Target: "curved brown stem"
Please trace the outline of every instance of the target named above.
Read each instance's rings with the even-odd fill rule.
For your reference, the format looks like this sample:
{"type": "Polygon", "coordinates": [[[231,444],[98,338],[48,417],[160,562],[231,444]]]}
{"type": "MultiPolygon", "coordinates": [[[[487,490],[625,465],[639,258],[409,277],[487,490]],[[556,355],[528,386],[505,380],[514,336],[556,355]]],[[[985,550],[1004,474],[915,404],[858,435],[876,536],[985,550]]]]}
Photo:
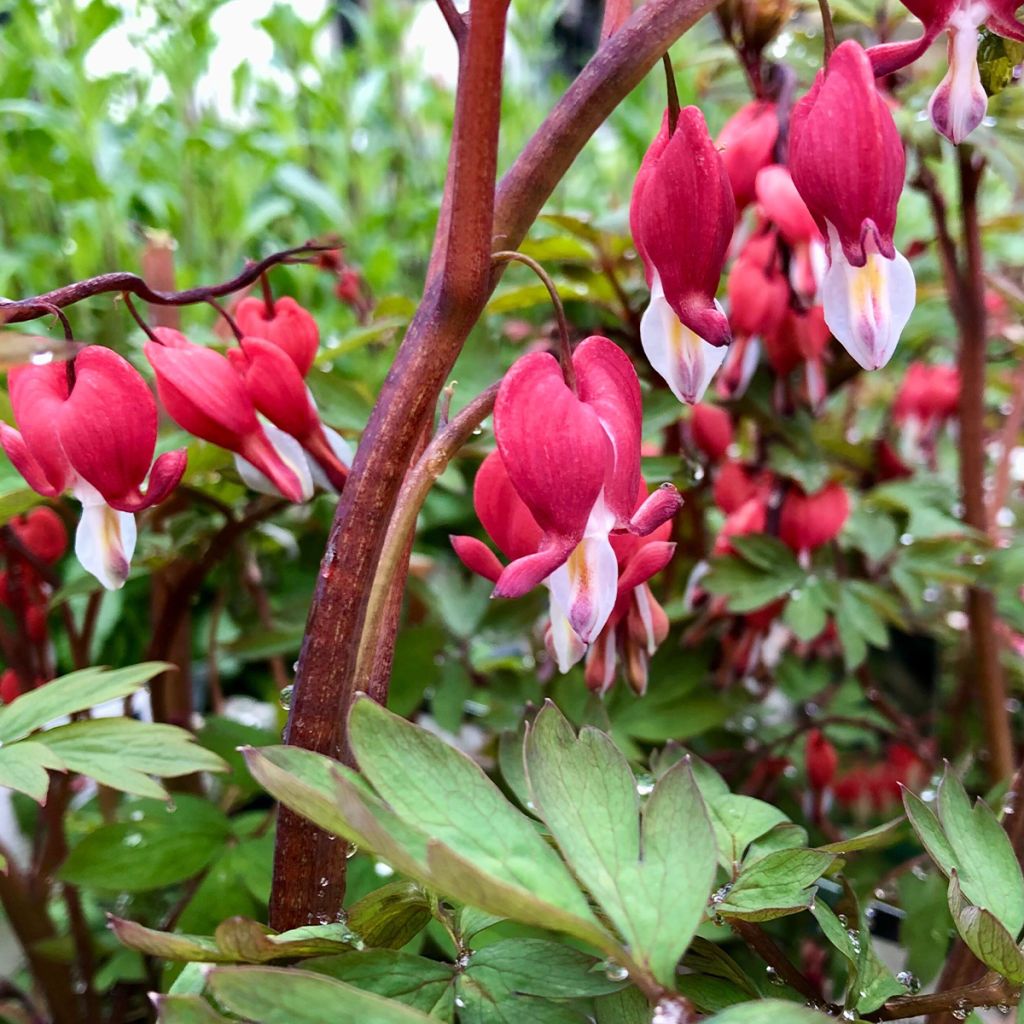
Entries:
{"type": "Polygon", "coordinates": [[[182,306],[196,304],[233,293],[251,284],[273,266],[302,261],[302,256],[338,247],[336,242],[329,244],[307,242],[301,246],[275,253],[255,263],[251,263],[236,277],[222,284],[198,287],[177,292],[159,291],[151,287],[138,275],[128,272],[113,272],[81,281],[35,297],[10,301],[0,301],[0,324],[27,322],[100,294],[123,292],[130,293],[153,305],[166,306],[182,306]]]}

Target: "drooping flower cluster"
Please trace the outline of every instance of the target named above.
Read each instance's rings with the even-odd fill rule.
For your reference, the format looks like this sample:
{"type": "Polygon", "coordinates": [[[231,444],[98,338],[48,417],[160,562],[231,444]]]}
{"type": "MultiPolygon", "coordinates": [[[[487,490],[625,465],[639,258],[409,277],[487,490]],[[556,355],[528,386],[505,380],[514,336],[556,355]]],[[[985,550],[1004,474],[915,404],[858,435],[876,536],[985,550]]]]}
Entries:
{"type": "Polygon", "coordinates": [[[648,496],[640,475],[641,405],[639,382],[628,356],[608,339],[593,336],[580,343],[572,357],[576,391],[567,385],[558,362],[547,353],[534,352],[521,357],[505,376],[495,402],[494,427],[498,448],[483,463],[474,485],[474,504],[481,524],[510,563],[503,566],[490,549],[473,537],[452,537],[455,552],[470,569],[495,582],[495,597],[519,597],[542,583],[550,591],[549,649],[563,672],[581,659],[592,643],[598,646],[601,665],[587,672],[597,689],[606,688],[614,676],[615,630],[624,624],[631,633],[621,646],[636,666],[629,677],[640,686],[639,648],[649,654],[663,634],[661,619],[644,584],[670,559],[673,546],[656,531],[678,510],[682,500],[673,486],[667,484],[648,496]]]}
{"type": "MultiPolygon", "coordinates": [[[[163,501],[180,481],[186,466],[186,450],[164,453],[154,460],[157,432],[157,403],[141,375],[122,356],[100,345],[88,346],[72,362],[18,367],[10,371],[9,391],[17,429],[0,422],[0,444],[32,489],[49,498],[69,492],[84,505],[76,535],[75,550],[81,564],[107,588],[118,589],[126,581],[137,536],[135,514],[163,501]]],[[[297,501],[309,499],[316,484],[337,491],[343,486],[352,454],[343,438],[322,424],[304,379],[313,365],[320,337],[314,318],[290,298],[279,299],[269,311],[262,300],[248,298],[235,311],[245,334],[227,356],[188,341],[180,331],[156,327],[144,351],[156,374],[158,396],[173,420],[189,433],[233,452],[241,476],[249,486],[297,501]]]]}
{"type": "Polygon", "coordinates": [[[242,479],[255,490],[280,494],[292,501],[304,501],[311,497],[315,483],[339,491],[344,484],[352,454],[345,440],[322,423],[305,382],[316,356],[320,335],[314,317],[289,297],[277,299],[271,312],[260,298],[243,298],[234,314],[242,335],[237,348],[230,348],[226,356],[188,341],[179,331],[156,327],[153,339],[145,344],[145,353],[156,374],[158,395],[174,422],[193,435],[232,452],[242,479]]]}
{"type": "MultiPolygon", "coordinates": [[[[0,536],[0,605],[8,611],[16,629],[16,635],[38,651],[48,643],[47,608],[52,589],[46,574],[65,554],[68,544],[67,532],[60,517],[52,508],[41,506],[11,520],[7,525],[6,536],[0,536]]],[[[32,683],[32,679],[20,679],[12,667],[0,680],[0,698],[6,703],[32,683]]]]}
{"type": "Polygon", "coordinates": [[[135,513],[159,503],[175,488],[185,469],[187,455],[183,449],[153,458],[157,437],[157,410],[155,400],[140,374],[124,358],[103,346],[89,346],[77,356],[72,372],[60,362],[14,368],[9,375],[9,391],[17,430],[0,422],[0,442],[14,465],[33,489],[50,498],[69,492],[82,503],[83,512],[75,537],[75,551],[80,563],[106,587],[116,590],[126,581],[136,540],[135,513]]]}
{"type": "Polygon", "coordinates": [[[788,146],[780,131],[780,105],[759,99],[742,108],[723,128],[715,148],[695,107],[682,111],[673,134],[666,120],[644,159],[635,182],[630,215],[633,238],[651,289],[651,302],[641,324],[641,341],[652,365],[682,401],[695,403],[724,362],[719,391],[727,397],[741,393],[757,364],[761,345],[780,382],[803,367],[809,403],[816,408],[825,399],[824,354],[830,331],[862,366],[871,370],[887,363],[914,306],[916,284],[908,262],[893,247],[896,207],[906,177],[903,148],[888,106],[876,87],[869,59],[858,43],[840,45],[808,93],[794,107],[789,121],[788,146]],[[743,242],[728,279],[728,321],[715,298],[738,214],[755,211],[738,223],[737,237],[743,242]]]}
{"type": "Polygon", "coordinates": [[[945,424],[957,416],[960,396],[960,378],[958,369],[951,365],[930,365],[914,361],[908,368],[893,406],[893,419],[899,428],[899,450],[902,457],[910,462],[922,456],[926,461],[933,462],[935,445],[939,432],[945,424]]]}

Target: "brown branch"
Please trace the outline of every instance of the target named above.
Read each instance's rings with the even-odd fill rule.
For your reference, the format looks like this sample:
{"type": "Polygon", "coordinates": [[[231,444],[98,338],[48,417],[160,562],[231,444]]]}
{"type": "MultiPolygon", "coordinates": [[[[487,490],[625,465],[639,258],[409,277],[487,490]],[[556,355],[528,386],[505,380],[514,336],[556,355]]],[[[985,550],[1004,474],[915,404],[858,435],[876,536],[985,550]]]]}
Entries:
{"type": "Polygon", "coordinates": [[[492,412],[500,382],[492,385],[472,401],[434,437],[413,469],[408,473],[398,497],[368,603],[355,676],[357,690],[386,696],[386,679],[381,680],[375,664],[379,657],[378,651],[383,640],[393,647],[394,635],[387,637],[384,628],[386,620],[385,611],[391,593],[390,582],[398,571],[403,557],[407,560],[420,510],[433,485],[482,421],[492,412]]]}
{"type": "Polygon", "coordinates": [[[331,244],[308,242],[301,246],[275,253],[255,263],[249,263],[241,273],[231,280],[217,285],[198,287],[181,291],[159,291],[150,287],[143,278],[131,272],[113,272],[77,282],[35,297],[11,301],[0,301],[0,324],[26,322],[54,312],[55,308],[63,308],[100,294],[128,292],[153,305],[162,306],[182,306],[206,302],[210,299],[228,295],[252,283],[273,266],[304,261],[301,257],[313,253],[337,248],[337,241],[331,244]]]}
{"type": "Polygon", "coordinates": [[[437,0],[437,4],[447,24],[458,47],[461,51],[465,45],[468,32],[466,21],[456,8],[452,0],[437,0]]]}
{"type": "Polygon", "coordinates": [[[817,1005],[824,1001],[821,991],[815,986],[794,966],[786,955],[770,936],[756,923],[727,918],[729,926],[777,975],[780,979],[811,1002],[817,1005]]]}
{"type": "MultiPolygon", "coordinates": [[[[1019,986],[1013,984],[994,972],[990,972],[976,982],[955,988],[919,995],[900,996],[889,1000],[877,1011],[864,1015],[866,1021],[889,1021],[936,1014],[958,1013],[980,1007],[1017,1005],[1020,995],[1019,986]]],[[[954,1020],[963,1020],[961,1016],[954,1016],[954,1020]]]]}
{"type": "MultiPolygon", "coordinates": [[[[965,523],[986,534],[989,529],[985,495],[985,393],[987,320],[984,300],[985,282],[977,197],[984,166],[974,158],[969,147],[959,147],[958,153],[965,260],[960,293],[960,349],[958,358],[960,375],[960,471],[965,523]]],[[[968,592],[967,604],[972,652],[970,671],[977,684],[989,757],[988,770],[993,783],[1007,779],[1014,772],[1015,756],[1006,702],[1007,692],[999,657],[1000,648],[996,627],[995,597],[990,591],[973,586],[968,592]]]]}
{"type": "MultiPolygon", "coordinates": [[[[450,211],[438,224],[448,237],[435,245],[424,296],[373,410],[337,511],[323,560],[303,646],[286,737],[288,742],[334,756],[348,754],[342,725],[353,696],[354,671],[369,592],[394,505],[411,453],[472,326],[476,323],[501,268],[490,271],[491,247],[514,250],[587,140],[681,34],[711,7],[714,0],[649,0],[598,51],[524,149],[497,189],[493,220],[480,214],[491,210],[496,133],[505,6],[493,0],[478,0],[471,18],[457,101],[453,160],[449,162],[450,211]],[[486,275],[481,286],[473,278],[478,271],[486,275]]],[[[270,924],[282,930],[336,916],[344,893],[342,847],[288,811],[282,811],[278,824],[270,924]]]]}

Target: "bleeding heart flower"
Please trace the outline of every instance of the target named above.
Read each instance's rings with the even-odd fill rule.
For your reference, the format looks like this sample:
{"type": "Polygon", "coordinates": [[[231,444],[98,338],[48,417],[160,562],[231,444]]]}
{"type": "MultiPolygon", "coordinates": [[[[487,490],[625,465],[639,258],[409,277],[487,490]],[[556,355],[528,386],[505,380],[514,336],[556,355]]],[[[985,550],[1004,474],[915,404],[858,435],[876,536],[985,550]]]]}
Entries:
{"type": "Polygon", "coordinates": [[[915,305],[915,280],[909,262],[896,251],[893,242],[897,205],[904,183],[905,158],[900,138],[887,104],[875,86],[869,59],[858,43],[849,40],[838,47],[808,94],[795,105],[791,120],[790,165],[795,186],[827,239],[829,263],[821,289],[826,322],[838,340],[864,369],[877,369],[888,362],[915,305]]]}
{"type": "Polygon", "coordinates": [[[850,513],[850,502],[848,494],[840,484],[832,482],[809,496],[795,483],[787,494],[782,504],[779,523],[779,538],[793,550],[803,556],[836,538],[841,531],[850,513]]]}
{"type": "Polygon", "coordinates": [[[572,357],[577,392],[566,386],[558,362],[548,353],[531,353],[519,359],[504,378],[495,403],[494,420],[496,441],[511,483],[543,533],[535,552],[518,558],[503,570],[495,589],[496,596],[516,597],[547,579],[553,596],[582,642],[591,643],[611,613],[616,594],[617,562],[608,537],[612,531],[649,534],[678,510],[682,499],[670,484],[658,489],[638,510],[634,505],[640,479],[641,402],[638,378],[628,357],[608,339],[594,336],[579,344],[572,357]]]}
{"type": "Polygon", "coordinates": [[[675,131],[670,137],[667,117],[643,160],[634,185],[629,219],[635,246],[644,263],[651,301],[641,320],[641,342],[652,367],[667,381],[677,398],[691,404],[700,399],[723,360],[731,335],[727,318],[715,298],[735,220],[735,202],[722,159],[710,138],[702,114],[695,106],[681,110],[675,131]]]}
{"type": "Polygon", "coordinates": [[[173,420],[191,434],[234,453],[271,482],[276,490],[291,501],[301,502],[312,495],[312,484],[301,448],[293,442],[290,450],[272,441],[257,418],[255,406],[241,378],[224,356],[210,349],[191,343],[177,330],[157,327],[153,332],[158,340],[146,342],[144,351],[155,372],[159,397],[173,420]]]}
{"type": "Polygon", "coordinates": [[[716,506],[729,516],[756,495],[766,493],[770,485],[771,478],[767,473],[758,471],[737,461],[727,461],[721,465],[716,475],[713,487],[713,495],[716,506]]]}
{"type": "Polygon", "coordinates": [[[948,71],[929,101],[929,114],[936,129],[954,144],[959,144],[980,124],[986,113],[987,99],[978,68],[979,29],[984,25],[997,35],[1024,42],[1024,28],[1016,18],[1018,3],[1014,0],[904,0],[904,5],[924,23],[924,34],[916,40],[879,45],[869,49],[868,53],[877,76],[887,75],[909,64],[921,56],[944,29],[948,34],[948,71]]]}
{"type": "Polygon", "coordinates": [[[50,498],[69,490],[84,506],[76,537],[76,554],[83,566],[109,589],[121,588],[127,576],[136,538],[134,513],[163,501],[180,480],[188,458],[184,449],[166,453],[153,461],[157,432],[157,405],[141,376],[123,357],[102,346],[88,346],[75,358],[72,383],[65,363],[18,367],[10,372],[9,389],[15,419],[20,431],[0,423],[0,441],[12,462],[33,489],[50,498]],[[141,488],[148,474],[149,484],[144,494],[141,488]]]}
{"type": "Polygon", "coordinates": [[[728,398],[737,397],[744,392],[757,366],[760,342],[778,329],[789,307],[790,289],[782,269],[774,233],[764,230],[750,239],[733,265],[728,281],[729,317],[736,341],[730,348],[718,386],[719,393],[728,398]]]}
{"type": "Polygon", "coordinates": [[[285,296],[274,300],[272,312],[262,299],[250,296],[243,299],[236,306],[233,316],[243,334],[265,339],[276,345],[289,355],[304,379],[314,363],[319,344],[319,329],[311,314],[290,297],[285,296]]]}
{"type": "Polygon", "coordinates": [[[746,208],[756,197],[756,179],[761,169],[774,162],[779,129],[778,109],[775,103],[766,101],[753,101],[740,108],[724,125],[716,141],[734,193],[737,213],[746,208]]]}
{"type": "Polygon", "coordinates": [[[809,784],[814,791],[820,792],[828,789],[834,780],[838,764],[838,755],[835,748],[819,729],[812,729],[807,734],[805,746],[805,762],[809,784]]]}
{"type": "Polygon", "coordinates": [[[901,454],[911,461],[917,453],[933,459],[934,446],[941,428],[958,414],[960,394],[960,378],[958,368],[952,365],[931,365],[915,362],[910,364],[893,405],[893,420],[900,425],[899,441],[901,454]]]}
{"type": "Polygon", "coordinates": [[[734,436],[732,421],[727,411],[719,406],[699,402],[693,407],[690,424],[691,435],[696,446],[710,462],[717,463],[725,457],[733,442],[734,436]]]}
{"type": "Polygon", "coordinates": [[[812,408],[819,409],[828,394],[824,368],[824,356],[831,334],[825,321],[823,307],[817,306],[805,311],[790,310],[776,331],[771,335],[765,337],[765,351],[775,373],[780,377],[785,377],[800,366],[804,366],[808,399],[812,408]]]}
{"type": "Polygon", "coordinates": [[[298,369],[282,348],[262,338],[242,337],[239,349],[228,349],[227,358],[244,381],[245,387],[257,410],[278,428],[297,440],[326,477],[332,489],[340,491],[346,480],[352,454],[346,442],[335,432],[322,424],[312,398],[298,369]]]}
{"type": "Polygon", "coordinates": [[[777,227],[780,234],[791,250],[790,281],[797,294],[807,303],[813,302],[817,295],[827,264],[824,240],[811,214],[796,188],[789,170],[783,166],[774,164],[762,169],[757,175],[755,187],[759,208],[764,217],[777,227]]]}
{"type": "Polygon", "coordinates": [[[11,520],[9,525],[18,541],[37,559],[47,565],[55,564],[66,552],[68,544],[67,532],[62,519],[53,509],[46,506],[39,506],[22,515],[11,520]]]}

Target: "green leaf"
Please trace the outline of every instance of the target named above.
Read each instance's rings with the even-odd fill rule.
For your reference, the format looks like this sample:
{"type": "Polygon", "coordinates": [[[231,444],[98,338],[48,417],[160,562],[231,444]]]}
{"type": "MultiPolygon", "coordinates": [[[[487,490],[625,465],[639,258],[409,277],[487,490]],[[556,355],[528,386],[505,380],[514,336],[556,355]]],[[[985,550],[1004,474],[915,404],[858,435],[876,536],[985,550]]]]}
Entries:
{"type": "Polygon", "coordinates": [[[221,828],[179,826],[147,818],[136,822],[118,823],[102,826],[86,836],[74,847],[61,868],[60,877],[76,885],[118,892],[142,892],[167,886],[191,878],[207,867],[219,852],[228,832],[227,826],[221,828]]]}
{"type": "Polygon", "coordinates": [[[746,561],[758,568],[770,573],[783,573],[796,576],[802,575],[802,571],[791,549],[778,539],[766,534],[751,534],[732,538],[730,546],[746,561]]]}
{"type": "Polygon", "coordinates": [[[749,1000],[751,993],[735,984],[720,978],[691,974],[679,976],[676,980],[676,990],[695,1004],[702,1013],[714,1013],[749,1000]]]}
{"type": "Polygon", "coordinates": [[[368,699],[359,699],[350,714],[351,745],[364,775],[399,817],[474,864],[478,870],[587,921],[592,916],[581,893],[551,848],[541,839],[530,820],[511,805],[475,762],[432,734],[409,723],[368,699]]]}
{"type": "Polygon", "coordinates": [[[805,575],[798,565],[793,569],[778,571],[765,571],[735,556],[726,555],[711,557],[709,571],[701,580],[701,586],[710,593],[727,597],[729,610],[736,613],[743,613],[757,610],[788,594],[801,583],[805,575]]]}
{"type": "Polygon", "coordinates": [[[678,963],[702,918],[716,869],[716,842],[701,796],[688,765],[681,761],[658,781],[641,813],[633,771],[607,735],[587,726],[577,735],[555,706],[548,702],[527,733],[525,752],[527,775],[533,801],[574,872],[613,921],[636,960],[646,965],[657,979],[670,986],[678,963]]]}
{"type": "Polygon", "coordinates": [[[846,926],[842,923],[828,905],[822,900],[817,900],[810,909],[826,938],[843,955],[855,972],[859,961],[859,938],[855,942],[846,926]]]}
{"type": "Polygon", "coordinates": [[[114,789],[158,798],[166,795],[163,788],[149,777],[176,777],[200,771],[224,771],[228,767],[216,754],[196,744],[191,733],[175,726],[145,722],[127,718],[105,718],[75,722],[49,730],[45,734],[46,743],[65,763],[68,769],[90,777],[114,789]]]}
{"type": "Polygon", "coordinates": [[[212,970],[207,984],[217,1002],[227,1010],[257,1024],[348,1024],[437,1024],[432,1019],[416,1009],[319,974],[299,970],[267,967],[225,967],[212,970]]]}
{"type": "Polygon", "coordinates": [[[823,1024],[834,1019],[796,1003],[773,999],[766,999],[731,1007],[708,1019],[707,1024],[770,1024],[823,1024]]]}
{"type": "Polygon", "coordinates": [[[598,999],[595,1003],[598,1024],[650,1024],[651,1010],[647,999],[635,988],[627,988],[618,993],[598,999]]]}
{"type": "Polygon", "coordinates": [[[455,970],[451,965],[396,950],[377,949],[363,952],[310,960],[303,964],[304,969],[327,975],[361,989],[398,1001],[430,1015],[450,1019],[454,1000],[454,986],[455,970]]]}
{"type": "MultiPolygon", "coordinates": [[[[445,895],[496,915],[572,934],[605,950],[618,948],[590,912],[561,862],[554,858],[556,878],[544,888],[572,886],[583,909],[582,915],[553,904],[532,890],[487,873],[485,867],[447,847],[399,819],[391,809],[367,790],[363,781],[326,757],[296,748],[280,747],[245,751],[253,775],[277,799],[326,830],[341,835],[364,850],[374,852],[404,874],[445,895]]],[[[555,856],[533,831],[547,858],[555,856]]],[[[395,750],[405,749],[401,742],[395,750]]],[[[508,804],[508,812],[517,813],[508,804]]]]}
{"type": "Polygon", "coordinates": [[[230,1020],[216,1012],[205,1000],[198,996],[178,995],[162,995],[158,994],[153,997],[157,1012],[158,1024],[230,1024],[230,1020]]]}
{"type": "Polygon", "coordinates": [[[428,924],[431,918],[431,906],[429,897],[421,886],[413,882],[398,881],[382,886],[348,908],[348,926],[370,947],[383,947],[398,949],[410,941],[428,924]]]}
{"type": "Polygon", "coordinates": [[[23,793],[40,803],[44,802],[49,786],[49,775],[46,769],[65,770],[66,766],[62,759],[42,743],[31,740],[26,740],[12,745],[0,747],[0,787],[6,787],[23,793]]]}
{"type": "Polygon", "coordinates": [[[909,790],[903,788],[903,800],[908,819],[929,855],[936,864],[948,877],[956,865],[956,859],[951,845],[947,839],[937,816],[922,800],[909,790]]]}
{"type": "Polygon", "coordinates": [[[750,797],[728,793],[711,801],[709,807],[718,842],[719,857],[723,867],[731,874],[741,861],[748,846],[771,829],[789,820],[784,813],[768,803],[750,797]]]}
{"type": "Polygon", "coordinates": [[[6,744],[23,737],[57,719],[133,693],[147,681],[172,666],[162,662],[150,662],[112,671],[99,667],[80,670],[51,681],[45,685],[20,696],[16,701],[0,708],[0,743],[6,744]]]}
{"type": "Polygon", "coordinates": [[[814,895],[813,885],[834,861],[833,855],[813,850],[795,850],[789,849],[768,854],[744,869],[723,900],[716,905],[716,912],[726,918],[732,917],[752,921],[763,921],[798,912],[811,906],[814,895]]]}
{"type": "Polygon", "coordinates": [[[891,845],[896,842],[903,828],[904,818],[898,818],[882,824],[856,836],[817,847],[820,851],[835,853],[839,855],[862,850],[883,848],[891,845]]]}
{"type": "Polygon", "coordinates": [[[783,611],[783,621],[793,632],[797,639],[806,642],[813,640],[821,634],[828,622],[828,608],[825,598],[825,590],[818,581],[811,583],[809,579],[804,586],[793,592],[783,611]]]}
{"type": "Polygon", "coordinates": [[[991,912],[1015,938],[1024,925],[1024,877],[1008,836],[987,804],[979,799],[972,809],[962,783],[948,765],[938,789],[938,811],[944,832],[953,850],[954,864],[963,892],[973,904],[991,912]]]}
{"type": "Polygon", "coordinates": [[[229,958],[220,951],[212,937],[166,932],[147,928],[137,923],[110,915],[108,919],[112,930],[122,945],[147,955],[163,959],[205,963],[228,962],[229,958]]]}
{"type": "Polygon", "coordinates": [[[503,988],[509,991],[551,999],[571,999],[606,995],[622,988],[625,982],[610,980],[600,968],[600,961],[571,946],[542,939],[513,938],[496,942],[472,954],[466,971],[490,989],[503,988]]]}
{"type": "Polygon", "coordinates": [[[1009,980],[1018,984],[1024,982],[1024,953],[1017,945],[1013,937],[994,914],[985,909],[974,906],[965,899],[962,893],[957,871],[952,870],[948,892],[948,906],[958,932],[965,943],[980,961],[1009,980]]]}

